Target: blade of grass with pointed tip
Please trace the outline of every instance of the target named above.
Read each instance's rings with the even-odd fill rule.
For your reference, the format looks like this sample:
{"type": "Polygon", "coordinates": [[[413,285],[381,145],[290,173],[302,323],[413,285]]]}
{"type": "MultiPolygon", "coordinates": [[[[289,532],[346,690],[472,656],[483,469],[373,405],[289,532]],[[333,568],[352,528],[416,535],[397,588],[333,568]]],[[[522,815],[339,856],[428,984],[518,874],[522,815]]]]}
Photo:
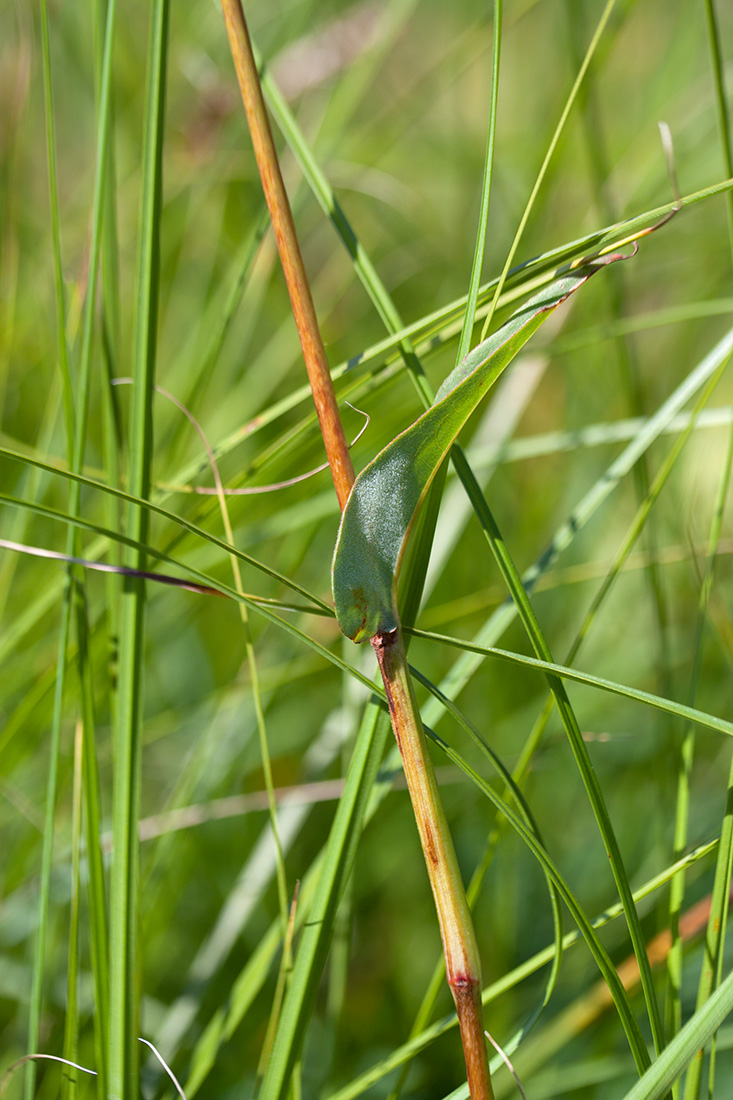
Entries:
{"type": "MultiPolygon", "coordinates": [[[[733,353],[733,328],[730,328],[704,358],[694,367],[584,495],[569,517],[556,531],[550,543],[542,554],[522,575],[522,584],[527,592],[531,593],[540,577],[547,571],[628,473],[639,456],[647,449],[723,361],[733,353]]],[[[450,699],[455,699],[475,673],[482,660],[477,653],[471,653],[469,644],[441,683],[441,689],[450,699]]],[[[486,621],[474,637],[472,644],[487,647],[498,639],[513,620],[518,610],[511,601],[505,601],[486,621]]],[[[424,718],[431,727],[439,720],[442,708],[434,698],[425,706],[424,718]]]]}
{"type": "Polygon", "coordinates": [[[449,374],[436,395],[434,404],[410,427],[389,444],[356,479],[342,517],[333,564],[332,581],[337,615],[342,631],[357,643],[397,627],[396,581],[408,537],[418,509],[436,473],[466,421],[497,378],[550,314],[604,265],[626,257],[615,254],[568,273],[528,301],[508,322],[477,347],[449,374]]]}

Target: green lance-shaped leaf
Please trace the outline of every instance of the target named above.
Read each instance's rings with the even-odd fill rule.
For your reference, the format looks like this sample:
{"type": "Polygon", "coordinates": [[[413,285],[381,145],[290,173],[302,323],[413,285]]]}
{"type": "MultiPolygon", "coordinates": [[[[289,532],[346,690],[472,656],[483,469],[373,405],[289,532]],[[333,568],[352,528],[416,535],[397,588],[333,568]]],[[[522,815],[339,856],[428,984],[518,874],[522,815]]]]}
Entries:
{"type": "Polygon", "coordinates": [[[357,642],[394,630],[398,624],[396,582],[407,539],[419,507],[435,475],[458,434],[487,391],[528,340],[553,311],[603,266],[628,257],[614,252],[573,269],[535,295],[500,328],[470,352],[445,379],[429,409],[382,450],[355,480],[342,516],[332,569],[332,583],[338,622],[345,635],[357,642]]]}

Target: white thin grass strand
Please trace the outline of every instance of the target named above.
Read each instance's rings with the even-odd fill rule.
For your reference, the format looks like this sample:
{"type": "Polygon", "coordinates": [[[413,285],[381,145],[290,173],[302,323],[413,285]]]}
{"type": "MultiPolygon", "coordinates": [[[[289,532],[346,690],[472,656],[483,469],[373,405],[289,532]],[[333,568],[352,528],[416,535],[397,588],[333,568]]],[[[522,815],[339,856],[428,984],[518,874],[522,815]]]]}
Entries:
{"type": "Polygon", "coordinates": [[[18,1068],[30,1061],[42,1060],[46,1060],[58,1062],[90,1075],[96,1076],[98,1072],[59,1056],[43,1053],[31,1053],[23,1056],[11,1064],[6,1070],[0,1083],[0,1097],[4,1096],[8,1085],[12,1076],[18,1068]]]}
{"type": "MultiPolygon", "coordinates": [[[[216,484],[215,486],[187,486],[169,487],[169,492],[192,492],[198,495],[236,496],[260,494],[289,487],[303,481],[327,469],[329,464],[326,462],[304,473],[282,481],[262,486],[235,488],[227,488],[223,486],[214,452],[202,427],[192,412],[171,392],[156,384],[155,390],[174,404],[187,418],[199,436],[205,448],[216,484]]],[[[357,443],[369,426],[370,416],[347,401],[346,405],[365,418],[365,423],[349,445],[349,449],[357,443]]],[[[133,380],[129,377],[121,377],[113,380],[112,385],[131,384],[133,380]]]]}
{"type": "Polygon", "coordinates": [[[186,1100],[185,1094],[180,1084],[172,1071],[163,1058],[152,1043],[144,1038],[138,1036],[138,1041],[146,1045],[152,1051],[156,1058],[162,1066],[182,1100],[186,1100]]]}
{"type": "Polygon", "coordinates": [[[526,1094],[523,1088],[520,1080],[509,1058],[504,1051],[494,1039],[488,1031],[483,1032],[487,1038],[499,1055],[512,1076],[515,1082],[523,1100],[527,1100],[526,1094]]]}

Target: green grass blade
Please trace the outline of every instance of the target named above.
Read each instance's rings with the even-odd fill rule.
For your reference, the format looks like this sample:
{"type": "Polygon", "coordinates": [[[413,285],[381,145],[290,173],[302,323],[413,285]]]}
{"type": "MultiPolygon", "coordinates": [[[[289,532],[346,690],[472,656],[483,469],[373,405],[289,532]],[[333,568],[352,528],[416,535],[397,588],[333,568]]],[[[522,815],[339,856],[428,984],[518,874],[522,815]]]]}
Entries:
{"type": "MultiPolygon", "coordinates": [[[[687,720],[729,736],[733,736],[733,723],[719,717],[656,695],[562,665],[492,647],[483,647],[477,644],[427,631],[416,629],[411,632],[416,636],[453,646],[471,653],[493,656],[506,661],[529,667],[602,690],[649,705],[665,713],[687,720]]],[[[442,689],[440,694],[446,694],[442,689]]]]}
{"type": "Polygon", "coordinates": [[[78,651],[77,656],[81,702],[82,724],[81,760],[85,816],[85,840],[88,882],[90,945],[91,966],[94,984],[94,1027],[98,1096],[106,1098],[107,1076],[107,1057],[106,1040],[108,1032],[109,991],[107,902],[103,856],[100,839],[101,833],[96,738],[96,725],[93,670],[90,649],[90,630],[84,586],[79,585],[75,600],[75,620],[78,651]]]}
{"type": "Polygon", "coordinates": [[[470,343],[475,320],[487,231],[496,134],[502,30],[503,0],[494,0],[492,76],[487,141],[478,226],[474,258],[467,295],[466,308],[456,357],[457,363],[466,357],[470,349],[470,343]]]}
{"type": "MultiPolygon", "coordinates": [[[[138,968],[138,857],[137,824],[139,815],[145,604],[144,582],[131,582],[122,598],[119,680],[119,704],[114,785],[114,855],[111,884],[110,959],[110,1015],[108,1049],[109,1089],[115,1096],[135,1096],[138,1091],[138,1010],[136,985],[138,968]]],[[[152,447],[152,397],[156,355],[159,278],[159,243],[162,195],[162,158],[169,6],[168,0],[155,0],[151,11],[145,127],[142,164],[143,183],[137,281],[129,485],[133,495],[145,499],[149,496],[152,447]]],[[[149,512],[145,509],[132,506],[127,513],[127,536],[143,544],[147,539],[149,512]]],[[[145,569],[145,554],[138,550],[130,560],[134,568],[145,569]]]]}
{"type": "Polygon", "coordinates": [[[622,1100],[659,1100],[679,1078],[699,1049],[705,1045],[733,1009],[733,974],[730,974],[703,1007],[699,1009],[669,1044],[645,1074],[625,1096],[622,1100]]]}
{"type": "Polygon", "coordinates": [[[71,459],[74,435],[74,401],[66,329],[66,312],[61,249],[58,185],[56,159],[56,144],[50,50],[48,9],[46,0],[42,0],[40,13],[42,52],[42,67],[47,165],[49,184],[52,250],[57,329],[57,346],[62,385],[63,403],[69,459],[71,459]]]}
{"type": "Polygon", "coordinates": [[[489,310],[485,319],[482,334],[482,340],[489,330],[497,304],[537,197],[543,184],[549,166],[598,45],[604,32],[616,0],[607,0],[595,30],[564,106],[527,202],[514,238],[511,245],[502,271],[498,279],[489,310]]]}
{"type": "MultiPolygon", "coordinates": [[[[725,809],[717,854],[710,915],[703,943],[703,952],[696,1004],[696,1014],[704,1012],[715,996],[714,989],[720,991],[723,972],[725,937],[727,927],[731,877],[733,873],[733,762],[729,771],[725,809]]],[[[690,1063],[685,1081],[684,1100],[696,1100],[698,1095],[703,1061],[703,1043],[690,1063]]],[[[715,1073],[715,1048],[713,1044],[709,1073],[709,1095],[712,1096],[715,1073]]]]}
{"type": "MultiPolygon", "coordinates": [[[[733,177],[733,149],[731,143],[731,129],[725,83],[724,56],[715,5],[715,0],[704,0],[707,23],[716,110],[723,168],[729,178],[733,177]]],[[[729,233],[731,254],[733,255],[733,193],[728,192],[725,199],[729,233]]]]}
{"type": "MultiPolygon", "coordinates": [[[[696,1006],[701,1009],[722,979],[723,954],[727,925],[731,874],[733,870],[733,761],[728,778],[727,798],[721,829],[721,841],[716,862],[710,918],[706,930],[696,1006]]],[[[700,673],[703,635],[713,579],[713,570],[728,489],[733,458],[733,434],[732,430],[722,469],[710,531],[708,557],[700,594],[690,698],[694,701],[700,673]]],[[[705,0],[705,5],[721,154],[724,170],[733,177],[730,118],[727,104],[722,49],[714,0],[705,0]]],[[[689,786],[695,746],[694,731],[688,730],[682,749],[678,782],[678,797],[675,827],[675,850],[685,843],[689,810],[689,786]]],[[[697,1100],[702,1069],[702,1049],[693,1058],[685,1080],[684,1100],[697,1100]]],[[[673,991],[681,988],[681,945],[676,942],[670,957],[670,985],[673,991]]],[[[674,929],[676,912],[681,907],[685,876],[681,873],[674,882],[670,898],[670,908],[674,929]]],[[[733,259],[733,194],[725,197],[731,255],[733,259]]],[[[713,1096],[716,1065],[716,1044],[713,1038],[710,1060],[708,1094],[713,1096]]],[[[681,1015],[678,992],[672,999],[672,1008],[679,1027],[681,1015]]]]}
{"type": "MultiPolygon", "coordinates": [[[[733,458],[733,430],[728,435],[728,445],[718,486],[708,542],[708,556],[698,602],[689,700],[694,703],[700,672],[703,638],[713,580],[713,571],[721,530],[733,458]]],[[[685,876],[682,870],[672,883],[670,891],[670,924],[673,940],[668,959],[668,1014],[674,1034],[681,1028],[682,944],[679,934],[679,920],[685,893],[685,876]]],[[[674,854],[682,854],[688,843],[688,818],[690,802],[690,782],[693,764],[695,743],[695,729],[691,727],[686,731],[680,750],[674,832],[674,854]]],[[[721,938],[724,938],[728,901],[727,886],[724,892],[720,874],[730,862],[730,851],[721,858],[719,854],[713,893],[714,900],[706,940],[706,948],[713,959],[719,958],[721,938]]],[[[725,815],[722,831],[730,844],[730,833],[725,815]]],[[[692,1080],[698,1071],[697,1063],[693,1063],[688,1076],[688,1082],[692,1080]]],[[[730,870],[726,881],[730,882],[730,870]]]]}
{"type": "Polygon", "coordinates": [[[370,704],[365,711],[347,774],[345,786],[330,833],[319,878],[317,895],[311,907],[308,925],[301,935],[270,1058],[260,1092],[260,1100],[273,1100],[286,1094],[292,1072],[303,1042],[306,1026],[330,941],[335,915],[353,863],[362,819],[390,729],[388,717],[374,704],[370,704]]]}
{"type": "MultiPolygon", "coordinates": [[[[638,459],[688,401],[733,352],[733,329],[730,329],[662,404],[584,496],[569,517],[556,532],[543,554],[522,576],[522,585],[529,594],[538,580],[573,541],[577,533],[590,519],[638,459]]],[[[457,662],[441,684],[441,691],[454,700],[481,663],[478,654],[471,654],[468,650],[457,662]]],[[[473,644],[486,645],[499,638],[516,614],[515,605],[507,601],[487,621],[475,637],[473,644]]],[[[425,721],[434,727],[441,710],[437,704],[429,704],[425,713],[425,721]]]]}
{"type": "MultiPolygon", "coordinates": [[[[40,884],[28,1024],[28,1047],[30,1052],[38,1051],[42,1002],[54,829],[57,795],[61,719],[66,655],[70,623],[70,610],[67,584],[67,596],[64,602],[59,630],[59,648],[54,699],[54,713],[48,750],[49,766],[46,785],[44,830],[41,857],[40,884]]],[[[47,5],[44,1],[41,6],[41,24],[46,143],[50,193],[57,321],[57,343],[62,376],[68,452],[71,456],[73,446],[73,402],[66,336],[65,308],[61,265],[55,144],[48,15],[47,5]]],[[[35,1093],[37,1070],[35,1060],[27,1064],[24,1087],[25,1100],[32,1100],[35,1093]]]]}
{"type": "MultiPolygon", "coordinates": [[[[600,109],[596,94],[596,82],[591,72],[581,91],[581,114],[585,141],[589,154],[593,189],[602,219],[609,221],[615,217],[615,211],[605,183],[611,173],[600,109]]],[[[659,693],[668,696],[672,695],[672,686],[667,622],[669,617],[661,569],[657,561],[658,527],[656,515],[651,514],[645,528],[645,547],[650,554],[646,573],[650,603],[655,618],[659,693]]],[[[638,416],[643,412],[645,403],[639,362],[632,341],[623,333],[614,342],[616,364],[629,412],[638,416]]],[[[616,268],[604,287],[612,322],[617,324],[629,314],[629,299],[626,280],[621,269],[616,268]]],[[[647,457],[643,454],[634,467],[633,474],[638,506],[649,498],[651,481],[647,457]]],[[[581,20],[566,2],[566,8],[574,65],[580,61],[582,50],[578,30],[581,20]]]]}
{"type": "MultiPolygon", "coordinates": [[[[82,747],[81,728],[78,724],[74,741],[74,762],[72,800],[71,867],[69,930],[67,976],[67,1005],[64,1030],[63,1056],[69,1061],[78,1062],[79,1011],[78,998],[79,964],[80,859],[82,832],[81,822],[82,814],[82,747]]],[[[68,1100],[76,1094],[77,1084],[76,1075],[73,1070],[62,1082],[62,1100],[68,1100]]]]}
{"type": "MultiPolygon", "coordinates": [[[[331,614],[331,609],[324,601],[309,593],[298,584],[249,555],[179,516],[149,501],[82,475],[59,469],[50,464],[0,447],[0,455],[43,469],[82,485],[97,489],[131,505],[163,517],[187,532],[201,537],[227,554],[231,554],[289,588],[331,614]]],[[[111,541],[116,541],[135,548],[145,547],[145,551],[163,561],[174,563],[174,559],[151,547],[142,540],[129,536],[122,536],[99,525],[90,523],[74,516],[12,497],[3,497],[9,502],[67,522],[85,529],[99,532],[111,541]]]]}
{"type": "MultiPolygon", "coordinates": [[[[92,242],[90,262],[90,286],[85,317],[84,337],[82,344],[76,415],[73,421],[69,409],[66,414],[67,428],[73,423],[74,431],[73,442],[69,440],[72,469],[79,471],[83,464],[90,385],[91,351],[101,226],[101,212],[109,121],[108,109],[111,67],[111,51],[114,23],[114,3],[111,3],[106,27],[103,102],[98,123],[97,152],[92,220],[92,242]]],[[[51,764],[46,806],[47,814],[46,829],[52,833],[44,842],[42,858],[42,878],[49,873],[52,850],[52,835],[56,796],[57,766],[55,762],[58,752],[63,699],[64,669],[71,625],[72,580],[66,590],[62,612],[55,702],[51,744],[51,764]]],[[[49,170],[52,174],[52,231],[54,240],[59,350],[66,392],[69,386],[62,283],[61,276],[53,127],[52,114],[47,116],[47,148],[49,155],[49,170]]],[[[41,969],[43,965],[46,921],[44,910],[48,904],[47,887],[43,887],[39,899],[40,913],[32,998],[29,1042],[32,1052],[36,1050],[41,998],[41,969]]],[[[44,67],[47,110],[52,111],[47,13],[45,6],[41,9],[44,40],[44,67]]],[[[69,496],[69,513],[76,516],[79,509],[79,484],[71,481],[69,496]]],[[[35,1081],[35,1063],[31,1062],[26,1077],[27,1097],[32,1094],[35,1081]]],[[[75,534],[70,527],[67,541],[68,553],[73,554],[75,534]]]]}
{"type": "MultiPolygon", "coordinates": [[[[727,795],[716,862],[710,915],[704,939],[703,956],[699,981],[696,1008],[701,1009],[721,982],[727,925],[731,876],[733,872],[733,762],[729,771],[727,795]]],[[[709,538],[708,559],[699,597],[696,639],[690,696],[694,700],[700,674],[703,634],[713,582],[713,572],[733,463],[733,432],[731,432],[720,478],[709,538]]],[[[693,730],[688,730],[682,747],[675,828],[675,852],[687,841],[687,819],[689,811],[689,787],[695,743],[693,730]]],[[[685,1082],[685,1100],[697,1100],[702,1068],[702,1049],[691,1062],[685,1082]]],[[[673,929],[677,932],[684,888],[684,871],[674,879],[670,893],[670,909],[673,929]]],[[[680,944],[678,939],[673,945],[669,968],[671,983],[678,991],[681,987],[681,957],[680,944]]],[[[715,1043],[711,1054],[709,1074],[709,1095],[713,1095],[715,1071],[715,1043]]]]}

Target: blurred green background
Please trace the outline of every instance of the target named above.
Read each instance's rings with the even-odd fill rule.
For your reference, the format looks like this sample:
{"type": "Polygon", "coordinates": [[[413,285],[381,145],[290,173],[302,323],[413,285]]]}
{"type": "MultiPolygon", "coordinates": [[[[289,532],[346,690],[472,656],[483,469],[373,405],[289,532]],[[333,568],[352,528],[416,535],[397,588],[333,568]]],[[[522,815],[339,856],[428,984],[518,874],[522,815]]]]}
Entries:
{"type": "MultiPolygon", "coordinates": [[[[492,31],[491,4],[404,1],[256,3],[246,6],[253,36],[406,324],[466,293],[475,238],[489,101],[492,31]]],[[[191,410],[214,446],[230,441],[220,462],[225,484],[268,485],[319,465],[323,449],[306,399],[255,431],[244,427],[304,384],[304,370],[271,235],[265,232],[220,347],[211,346],[264,208],[219,7],[198,1],[172,7],[164,165],[158,382],[191,410]]],[[[624,444],[581,445],[571,436],[551,453],[516,459],[511,441],[652,413],[729,328],[733,298],[731,250],[724,196],[687,207],[612,278],[599,277],[548,324],[465,434],[466,443],[506,445],[487,494],[519,569],[529,566],[624,444]]],[[[523,237],[519,262],[672,199],[656,122],[671,126],[681,192],[688,196],[723,179],[704,3],[618,0],[523,237]]],[[[143,1028],[185,1084],[197,1040],[278,913],[266,812],[260,808],[157,836],[142,843],[143,1028]]],[[[408,798],[398,779],[365,831],[304,1055],[303,1096],[329,1096],[405,1041],[441,946],[408,798]]],[[[57,348],[37,5],[15,2],[0,9],[1,445],[63,465],[66,449],[57,348]]],[[[151,584],[147,635],[143,816],[261,791],[264,785],[241,622],[234,604],[151,584]]],[[[0,555],[0,759],[2,850],[0,929],[0,1069],[24,1053],[63,569],[2,550],[0,555]]],[[[721,424],[694,433],[653,513],[653,523],[594,625],[578,663],[584,670],[688,702],[705,546],[728,436],[721,424]],[[662,626],[644,565],[653,550],[660,561],[662,626]]],[[[551,136],[603,6],[598,0],[506,0],[496,158],[484,275],[499,273],[551,136]]],[[[636,704],[574,685],[571,691],[635,886],[670,864],[681,723],[636,704]]],[[[343,777],[365,692],[290,636],[251,616],[276,788],[343,777]]],[[[67,333],[74,360],[87,273],[95,146],[95,50],[99,5],[49,5],[67,333]]],[[[148,5],[132,0],[120,8],[114,55],[114,136],[120,293],[118,330],[96,344],[87,473],[104,477],[104,377],[130,375],[148,5]]],[[[339,517],[327,472],[279,491],[231,498],[236,545],[329,601],[329,565],[339,517]]],[[[548,847],[591,915],[616,900],[600,840],[559,722],[552,717],[526,791],[548,847]]],[[[283,166],[331,364],[335,367],[382,339],[385,330],[283,141],[283,166]]],[[[504,836],[475,910],[486,983],[497,979],[553,940],[546,886],[532,858],[513,837],[504,836]]],[[[557,660],[561,660],[637,506],[638,486],[629,475],[573,542],[533,600],[557,660]]],[[[419,622],[426,627],[469,639],[505,594],[477,523],[439,525],[436,550],[447,554],[419,622]]],[[[612,1012],[549,1051],[549,1062],[524,1082],[529,1097],[620,1098],[635,1077],[625,1040],[612,1012]]],[[[42,1035],[44,1052],[59,1053],[63,1036],[74,730],[79,708],[70,679],[63,740],[42,1035]]],[[[545,701],[546,685],[537,673],[486,661],[461,696],[461,706],[510,768],[545,701]]],[[[705,636],[696,706],[722,716],[730,714],[730,526],[726,523],[705,636]]],[[[84,578],[92,637],[104,827],[110,820],[110,725],[116,658],[106,577],[84,578]]],[[[218,1099],[251,1095],[274,989],[274,968],[232,1038],[221,1046],[200,1094],[218,1099]]],[[[422,410],[404,370],[386,369],[356,388],[351,399],[372,418],[353,453],[357,470],[422,410]]],[[[175,405],[156,397],[154,479],[160,489],[212,482],[201,440],[175,405]]],[[[690,848],[719,834],[730,752],[725,737],[702,730],[692,777],[690,848]]],[[[446,806],[466,878],[482,859],[494,812],[457,771],[442,771],[446,806]]],[[[303,876],[327,837],[334,804],[308,792],[282,813],[289,890],[303,876]]],[[[405,1095],[441,1098],[463,1080],[461,1048],[453,1031],[415,1059],[405,1095]]],[[[230,565],[220,551],[156,516],[150,542],[179,560],[230,583],[230,565]]],[[[543,972],[500,997],[486,1013],[490,1032],[502,1043],[538,1005],[546,976],[543,972]]],[[[64,510],[68,484],[0,456],[5,492],[64,510]]],[[[64,525],[2,505],[2,537],[63,551],[64,525]]],[[[569,951],[541,1028],[597,980],[588,951],[569,951]]],[[[300,628],[372,673],[371,651],[341,641],[334,621],[300,615],[300,628]]],[[[223,538],[215,501],[179,490],[164,505],[223,538]]],[[[410,659],[436,683],[455,661],[454,651],[417,639],[410,659]]],[[[91,986],[81,983],[80,1062],[93,1065],[91,986]]],[[[436,386],[453,365],[455,341],[423,361],[436,386]]],[[[439,731],[487,776],[487,763],[449,721],[439,731]]],[[[663,891],[642,908],[649,939],[667,923],[663,891]]],[[[712,855],[690,875],[690,902],[711,890],[712,855]]],[[[724,62],[733,51],[733,7],[717,4],[724,62]]],[[[285,598],[278,583],[245,569],[244,590],[285,598]]],[[[724,1033],[715,1096],[730,1095],[733,1073],[724,1033]]],[[[109,523],[102,495],[84,490],[83,515],[94,523],[109,523]]],[[[685,1009],[693,1008],[700,954],[692,949],[686,963],[685,1009]]],[[[630,951],[619,920],[603,936],[618,962],[630,951]]],[[[116,393],[124,470],[129,386],[116,393]]],[[[58,1095],[59,1071],[39,1070],[39,1097],[58,1095]]],[[[647,454],[653,477],[675,437],[663,436],[647,454]]],[[[166,1085],[152,1064],[145,1068],[144,1093],[156,1096],[166,1085]]],[[[516,622],[499,644],[528,651],[516,622]]],[[[712,400],[724,410],[732,400],[725,377],[712,400]]],[[[346,408],[347,431],[356,435],[362,419],[346,408]]],[[[369,1093],[387,1097],[394,1073],[369,1093]]],[[[446,988],[437,1015],[451,1010],[446,988]]]]}

